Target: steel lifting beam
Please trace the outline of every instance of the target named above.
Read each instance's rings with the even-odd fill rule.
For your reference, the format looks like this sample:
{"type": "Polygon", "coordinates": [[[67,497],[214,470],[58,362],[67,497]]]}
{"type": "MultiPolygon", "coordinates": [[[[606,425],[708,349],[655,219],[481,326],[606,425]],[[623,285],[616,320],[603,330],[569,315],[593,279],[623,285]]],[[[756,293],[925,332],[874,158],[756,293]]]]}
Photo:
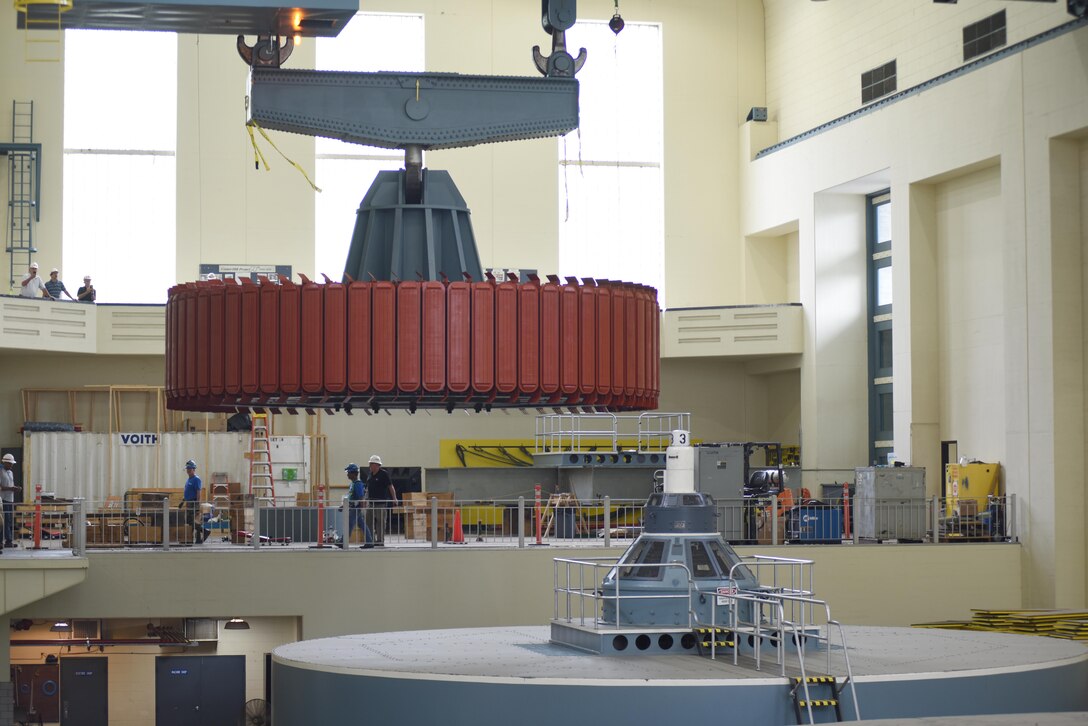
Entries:
{"type": "Polygon", "coordinates": [[[539,77],[501,77],[437,73],[369,73],[266,68],[253,68],[250,77],[250,119],[265,128],[386,148],[448,149],[479,144],[561,136],[578,127],[578,81],[573,78],[539,77]]]}

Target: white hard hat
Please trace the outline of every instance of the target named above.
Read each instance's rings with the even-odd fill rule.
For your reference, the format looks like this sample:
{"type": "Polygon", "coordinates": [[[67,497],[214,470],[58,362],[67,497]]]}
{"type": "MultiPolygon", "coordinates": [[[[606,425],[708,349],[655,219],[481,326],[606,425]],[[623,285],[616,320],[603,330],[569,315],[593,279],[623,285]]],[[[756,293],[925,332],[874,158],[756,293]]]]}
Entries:
{"type": "Polygon", "coordinates": [[[57,268],[52,268],[51,273],[49,274],[58,273],[59,273],[59,269],[57,268]]]}
{"type": "Polygon", "coordinates": [[[38,269],[39,267],[38,263],[36,262],[31,262],[29,266],[32,269],[38,269]]]}
{"type": "Polygon", "coordinates": [[[6,453],[2,458],[2,463],[8,463],[15,464],[16,462],[15,457],[10,453],[6,453]]]}
{"type": "Polygon", "coordinates": [[[85,281],[89,281],[91,280],[91,276],[89,275],[85,275],[83,279],[85,281]]]}
{"type": "Polygon", "coordinates": [[[370,464],[375,464],[382,465],[382,461],[379,455],[374,455],[370,456],[369,461],[370,464]]]}

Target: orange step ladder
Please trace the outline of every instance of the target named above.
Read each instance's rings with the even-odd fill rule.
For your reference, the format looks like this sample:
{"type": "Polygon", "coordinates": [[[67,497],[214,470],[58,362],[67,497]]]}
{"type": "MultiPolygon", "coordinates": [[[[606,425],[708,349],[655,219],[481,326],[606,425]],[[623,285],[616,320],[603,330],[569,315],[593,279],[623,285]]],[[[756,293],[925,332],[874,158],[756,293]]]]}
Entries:
{"type": "Polygon", "coordinates": [[[268,414],[264,413],[254,413],[251,418],[252,422],[251,433],[251,444],[249,456],[249,494],[255,498],[268,499],[274,508],[276,501],[271,455],[268,414]]]}

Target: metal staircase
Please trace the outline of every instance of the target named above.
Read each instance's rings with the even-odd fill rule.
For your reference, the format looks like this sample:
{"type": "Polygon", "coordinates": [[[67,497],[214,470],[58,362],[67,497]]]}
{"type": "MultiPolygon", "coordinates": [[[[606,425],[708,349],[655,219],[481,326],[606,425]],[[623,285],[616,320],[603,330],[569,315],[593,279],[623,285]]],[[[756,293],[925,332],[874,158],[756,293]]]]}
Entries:
{"type": "Polygon", "coordinates": [[[38,151],[19,147],[33,145],[33,101],[12,101],[12,143],[7,149],[9,172],[8,186],[9,194],[7,211],[8,223],[5,249],[9,254],[9,286],[14,287],[16,281],[28,267],[36,250],[34,243],[34,223],[38,216],[38,202],[34,180],[38,151]]]}

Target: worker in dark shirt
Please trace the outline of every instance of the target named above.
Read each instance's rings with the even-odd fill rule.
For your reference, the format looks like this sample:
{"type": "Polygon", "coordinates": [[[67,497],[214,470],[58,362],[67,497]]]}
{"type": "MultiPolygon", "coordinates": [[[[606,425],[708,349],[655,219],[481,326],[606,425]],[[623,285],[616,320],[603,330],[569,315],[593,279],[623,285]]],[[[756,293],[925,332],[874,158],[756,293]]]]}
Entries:
{"type": "Polygon", "coordinates": [[[84,277],[84,285],[77,290],[77,301],[84,302],[92,303],[96,302],[96,291],[91,282],[91,277],[88,275],[84,277]]]}
{"type": "Polygon", "coordinates": [[[362,525],[364,532],[364,544],[361,548],[368,549],[373,547],[373,539],[370,528],[365,520],[365,510],[366,486],[364,481],[359,478],[359,467],[354,463],[349,463],[345,469],[349,480],[348,497],[348,534],[349,542],[352,533],[357,524],[362,525]]]}
{"type": "Polygon", "coordinates": [[[202,480],[196,474],[196,463],[191,459],[186,462],[185,467],[188,478],[184,486],[181,508],[185,515],[185,522],[194,530],[194,543],[203,543],[207,537],[207,533],[204,529],[199,513],[202,485],[202,480]]]}
{"type": "Polygon", "coordinates": [[[366,480],[367,512],[367,520],[376,546],[384,546],[384,537],[390,509],[398,502],[396,492],[389,475],[382,467],[381,457],[373,454],[369,459],[370,473],[366,480]]]}

